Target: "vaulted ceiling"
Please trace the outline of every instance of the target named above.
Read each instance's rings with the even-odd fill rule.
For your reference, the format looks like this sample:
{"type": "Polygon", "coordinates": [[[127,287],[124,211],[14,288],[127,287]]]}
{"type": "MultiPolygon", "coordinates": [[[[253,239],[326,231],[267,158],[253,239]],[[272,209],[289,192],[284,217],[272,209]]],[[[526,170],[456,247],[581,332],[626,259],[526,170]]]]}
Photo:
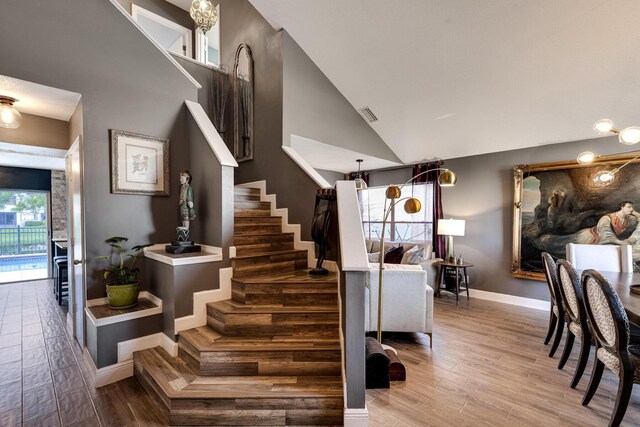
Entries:
{"type": "Polygon", "coordinates": [[[640,124],[640,32],[637,19],[640,15],[640,2],[635,0],[340,0],[249,0],[276,29],[284,27],[355,108],[369,106],[380,120],[371,125],[402,161],[411,162],[433,157],[452,158],[590,138],[594,137],[592,123],[603,116],[613,119],[618,127],[640,124]]]}

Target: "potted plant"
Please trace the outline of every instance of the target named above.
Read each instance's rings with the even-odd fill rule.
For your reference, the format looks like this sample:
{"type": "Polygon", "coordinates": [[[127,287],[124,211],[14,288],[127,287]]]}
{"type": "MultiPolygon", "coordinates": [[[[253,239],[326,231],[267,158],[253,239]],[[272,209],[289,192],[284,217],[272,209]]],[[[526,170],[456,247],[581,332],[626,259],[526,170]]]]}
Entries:
{"type": "Polygon", "coordinates": [[[137,276],[139,268],[135,267],[136,259],[142,252],[145,247],[152,246],[149,244],[134,246],[127,252],[122,243],[128,241],[128,238],[115,236],[105,240],[111,248],[111,254],[97,257],[97,258],[104,259],[108,262],[108,266],[104,270],[104,279],[111,279],[106,285],[106,289],[110,308],[117,309],[121,309],[133,307],[138,303],[139,283],[137,276]]]}

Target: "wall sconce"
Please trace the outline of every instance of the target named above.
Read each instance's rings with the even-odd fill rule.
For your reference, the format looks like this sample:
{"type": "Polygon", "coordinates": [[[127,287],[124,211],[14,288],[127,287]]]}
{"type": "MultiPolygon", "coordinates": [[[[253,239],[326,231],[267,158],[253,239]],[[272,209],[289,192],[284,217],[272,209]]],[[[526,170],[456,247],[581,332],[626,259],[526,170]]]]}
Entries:
{"type": "Polygon", "coordinates": [[[12,129],[16,129],[20,126],[22,117],[21,114],[12,106],[18,100],[12,97],[4,96],[0,96],[0,127],[12,129]]]}

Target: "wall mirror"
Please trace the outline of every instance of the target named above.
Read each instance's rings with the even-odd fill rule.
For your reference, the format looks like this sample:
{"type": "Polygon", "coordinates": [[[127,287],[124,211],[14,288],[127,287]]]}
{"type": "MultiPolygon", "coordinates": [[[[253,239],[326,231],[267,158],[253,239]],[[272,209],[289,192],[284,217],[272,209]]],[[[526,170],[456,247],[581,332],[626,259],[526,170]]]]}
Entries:
{"type": "Polygon", "coordinates": [[[234,95],[234,125],[235,129],[234,154],[237,161],[253,160],[254,137],[253,126],[253,61],[250,47],[243,42],[237,48],[233,73],[234,95]]]}

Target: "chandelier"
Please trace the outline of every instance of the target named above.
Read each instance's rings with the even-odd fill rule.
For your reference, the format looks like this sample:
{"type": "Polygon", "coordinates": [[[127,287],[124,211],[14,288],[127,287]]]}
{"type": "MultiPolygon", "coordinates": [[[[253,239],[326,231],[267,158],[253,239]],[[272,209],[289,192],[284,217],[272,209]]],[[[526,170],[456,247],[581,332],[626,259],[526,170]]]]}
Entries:
{"type": "Polygon", "coordinates": [[[218,15],[217,8],[213,6],[210,0],[194,0],[191,5],[190,10],[190,15],[197,25],[205,34],[214,26],[218,19],[218,15]]]}

